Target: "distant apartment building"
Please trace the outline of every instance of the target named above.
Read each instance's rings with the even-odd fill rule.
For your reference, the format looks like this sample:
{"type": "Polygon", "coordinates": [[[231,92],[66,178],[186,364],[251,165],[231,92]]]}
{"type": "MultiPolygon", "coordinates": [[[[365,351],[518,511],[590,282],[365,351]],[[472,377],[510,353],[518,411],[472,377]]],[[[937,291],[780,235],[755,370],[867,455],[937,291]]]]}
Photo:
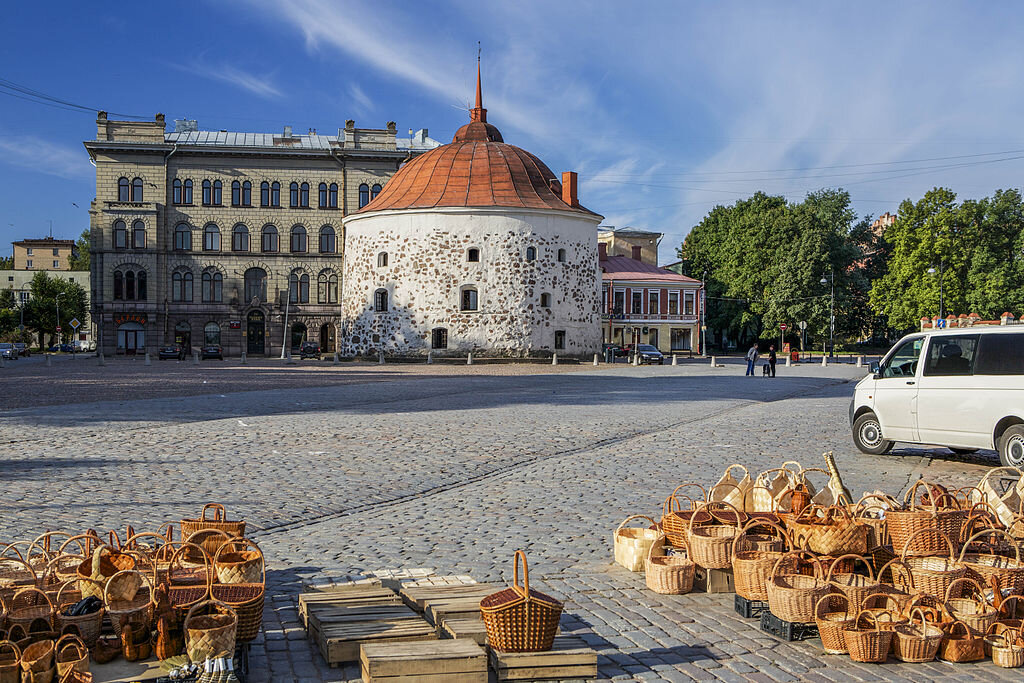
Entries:
{"type": "MultiPolygon", "coordinates": [[[[90,286],[90,272],[85,270],[74,271],[70,269],[70,258],[74,254],[75,240],[61,240],[50,237],[21,240],[12,243],[13,251],[13,269],[0,270],[0,291],[11,289],[17,306],[22,306],[31,299],[31,282],[38,272],[45,272],[49,277],[62,279],[77,283],[85,290],[88,305],[90,286]]],[[[73,333],[74,338],[85,340],[91,338],[91,324],[87,314],[76,332],[67,329],[63,330],[65,340],[70,339],[73,333]]]]}
{"type": "Polygon", "coordinates": [[[35,239],[29,239],[13,242],[13,270],[30,270],[63,271],[70,270],[70,260],[75,248],[75,240],[61,240],[50,237],[35,239]]]}

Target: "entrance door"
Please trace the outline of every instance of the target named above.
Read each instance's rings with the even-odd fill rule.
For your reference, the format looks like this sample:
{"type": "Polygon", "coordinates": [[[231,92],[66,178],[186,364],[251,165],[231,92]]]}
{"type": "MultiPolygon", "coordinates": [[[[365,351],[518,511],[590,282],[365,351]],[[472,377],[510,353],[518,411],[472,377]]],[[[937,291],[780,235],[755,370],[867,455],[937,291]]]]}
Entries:
{"type": "Polygon", "coordinates": [[[265,354],[265,325],[264,316],[261,311],[251,311],[247,317],[247,354],[258,355],[265,354]]]}
{"type": "Polygon", "coordinates": [[[175,343],[181,347],[185,356],[190,356],[192,352],[191,347],[191,329],[189,324],[185,322],[180,322],[175,327],[175,332],[174,339],[175,343]]]}
{"type": "Polygon", "coordinates": [[[334,325],[330,323],[326,323],[322,325],[320,333],[320,343],[321,351],[325,353],[333,353],[335,350],[335,332],[334,325]]]}
{"type": "Polygon", "coordinates": [[[126,355],[135,355],[137,350],[139,347],[139,340],[138,338],[139,332],[135,330],[127,330],[124,332],[125,344],[125,351],[126,355]]]}

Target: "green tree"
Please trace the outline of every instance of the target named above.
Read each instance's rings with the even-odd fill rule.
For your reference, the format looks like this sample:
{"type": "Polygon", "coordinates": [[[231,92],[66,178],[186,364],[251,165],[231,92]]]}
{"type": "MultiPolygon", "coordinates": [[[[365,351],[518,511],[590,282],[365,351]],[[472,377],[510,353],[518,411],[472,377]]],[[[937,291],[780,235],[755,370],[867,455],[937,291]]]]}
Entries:
{"type": "Polygon", "coordinates": [[[49,277],[46,272],[37,272],[30,283],[30,298],[26,306],[24,314],[26,328],[36,331],[40,347],[45,345],[44,335],[48,335],[51,342],[56,340],[56,328],[59,324],[65,334],[70,331],[67,323],[73,318],[84,319],[86,311],[86,291],[75,282],[56,277],[49,277]],[[58,322],[57,317],[58,295],[59,300],[60,318],[58,322]]]}
{"type": "Polygon", "coordinates": [[[13,255],[6,257],[0,257],[0,270],[8,270],[13,269],[13,255]]]}
{"type": "Polygon", "coordinates": [[[90,229],[86,228],[81,234],[77,241],[72,251],[72,255],[69,261],[69,266],[71,270],[80,271],[88,271],[90,268],[90,229]]]}
{"type": "Polygon", "coordinates": [[[978,203],[979,218],[966,275],[968,286],[965,300],[970,310],[961,312],[976,313],[986,319],[996,319],[1006,310],[1019,312],[1024,303],[1024,205],[1020,192],[1016,190],[997,190],[991,198],[985,198],[978,203]]]}

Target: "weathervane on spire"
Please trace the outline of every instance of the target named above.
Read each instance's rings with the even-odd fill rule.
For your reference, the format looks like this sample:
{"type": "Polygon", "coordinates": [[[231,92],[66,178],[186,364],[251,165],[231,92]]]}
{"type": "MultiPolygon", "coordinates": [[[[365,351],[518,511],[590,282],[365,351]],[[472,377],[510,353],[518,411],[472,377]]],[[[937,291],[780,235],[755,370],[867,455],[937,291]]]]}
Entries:
{"type": "Polygon", "coordinates": [[[481,58],[481,44],[478,40],[478,68],[476,90],[476,99],[475,106],[471,111],[471,122],[486,122],[486,110],[482,106],[481,70],[480,64],[481,58]]]}

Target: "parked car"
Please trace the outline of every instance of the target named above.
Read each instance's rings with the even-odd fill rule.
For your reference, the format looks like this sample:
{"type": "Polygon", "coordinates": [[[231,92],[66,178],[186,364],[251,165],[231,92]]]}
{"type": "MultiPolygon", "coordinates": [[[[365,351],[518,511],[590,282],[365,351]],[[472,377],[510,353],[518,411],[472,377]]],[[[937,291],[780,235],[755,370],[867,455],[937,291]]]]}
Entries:
{"type": "Polygon", "coordinates": [[[96,351],[96,345],[94,341],[76,340],[73,344],[75,351],[79,353],[92,351],[96,351]]]}
{"type": "Polygon", "coordinates": [[[223,360],[223,351],[221,346],[217,345],[206,345],[201,348],[201,360],[214,359],[223,360]]]}
{"type": "Polygon", "coordinates": [[[17,351],[19,356],[31,356],[31,350],[27,344],[19,342],[14,342],[14,347],[17,351]]]}
{"type": "Polygon", "coordinates": [[[56,344],[49,347],[48,351],[52,353],[72,353],[76,350],[73,345],[69,343],[63,343],[58,345],[56,344]]]}
{"type": "Polygon", "coordinates": [[[318,342],[306,341],[300,345],[300,359],[305,359],[309,358],[318,359],[320,358],[320,348],[318,342]]]}
{"type": "Polygon", "coordinates": [[[637,351],[640,357],[640,363],[652,364],[656,363],[660,365],[664,363],[664,356],[655,346],[647,344],[637,344],[637,351]]]}
{"type": "Polygon", "coordinates": [[[0,356],[7,360],[15,360],[20,356],[12,343],[0,343],[0,356]]]}
{"type": "Polygon", "coordinates": [[[605,343],[603,346],[603,350],[605,357],[610,349],[614,357],[618,358],[621,357],[625,357],[627,354],[626,350],[618,344],[610,343],[605,343]]]}
{"type": "Polygon", "coordinates": [[[1024,467],[1024,329],[1004,326],[988,328],[978,326],[922,332],[906,336],[889,351],[880,363],[871,363],[871,373],[857,384],[849,410],[849,415],[854,443],[862,452],[876,455],[888,452],[896,442],[944,446],[957,454],[968,454],[980,449],[996,449],[1004,466],[1024,467]]]}
{"type": "Polygon", "coordinates": [[[158,352],[158,360],[176,359],[179,360],[183,359],[183,348],[179,345],[178,344],[161,347],[158,352]]]}

